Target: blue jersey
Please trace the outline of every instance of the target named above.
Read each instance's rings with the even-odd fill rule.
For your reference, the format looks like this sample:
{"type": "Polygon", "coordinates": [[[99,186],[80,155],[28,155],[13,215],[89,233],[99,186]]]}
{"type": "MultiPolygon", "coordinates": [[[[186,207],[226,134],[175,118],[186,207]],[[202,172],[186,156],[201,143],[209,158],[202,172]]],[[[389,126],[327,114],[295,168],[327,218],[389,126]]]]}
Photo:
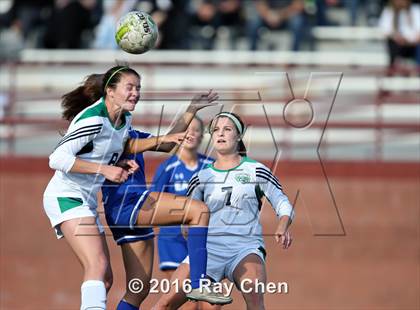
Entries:
{"type": "MultiPolygon", "coordinates": [[[[149,227],[135,227],[136,220],[140,209],[147,197],[149,192],[147,191],[145,175],[145,165],[143,155],[144,154],[140,153],[135,155],[122,155],[121,159],[134,159],[140,167],[134,174],[129,177],[127,181],[121,184],[111,182],[107,180],[102,187],[103,199],[106,219],[114,238],[118,245],[130,242],[135,242],[150,239],[154,237],[153,229],[149,227]]],[[[134,130],[130,130],[129,135],[129,139],[144,139],[150,137],[150,134],[134,130]]]]}
{"type": "MultiPolygon", "coordinates": [[[[129,177],[127,181],[121,184],[112,182],[108,180],[105,181],[102,187],[102,191],[105,208],[109,205],[113,205],[120,204],[124,201],[125,196],[132,194],[138,195],[147,189],[146,186],[145,169],[144,158],[142,153],[135,154],[123,154],[120,159],[134,159],[139,166],[139,168],[134,174],[129,177]]],[[[129,130],[129,139],[143,139],[148,138],[152,136],[151,134],[135,130],[129,130]]]]}
{"type": "Polygon", "coordinates": [[[209,164],[211,164],[214,160],[205,156],[206,155],[198,154],[198,162],[196,166],[191,168],[186,166],[176,155],[172,156],[163,162],[158,168],[155,174],[152,185],[151,191],[156,192],[166,192],[178,195],[185,196],[187,192],[189,182],[193,175],[204,168],[209,164]]]}
{"type": "MultiPolygon", "coordinates": [[[[177,156],[172,156],[162,163],[155,174],[151,190],[157,192],[166,192],[178,195],[185,196],[187,192],[189,182],[193,175],[204,168],[214,160],[201,154],[198,154],[198,162],[196,166],[191,168],[186,166],[177,156]]],[[[182,235],[180,226],[160,227],[158,239],[159,266],[161,270],[175,270],[188,254],[187,244],[186,241],[182,235]]]]}

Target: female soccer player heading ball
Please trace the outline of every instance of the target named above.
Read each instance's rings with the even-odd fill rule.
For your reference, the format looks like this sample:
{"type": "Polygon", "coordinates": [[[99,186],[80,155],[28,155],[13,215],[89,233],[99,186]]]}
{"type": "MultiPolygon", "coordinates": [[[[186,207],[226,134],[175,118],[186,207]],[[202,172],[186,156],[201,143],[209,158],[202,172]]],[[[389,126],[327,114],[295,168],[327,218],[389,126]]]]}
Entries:
{"type": "MultiPolygon", "coordinates": [[[[259,213],[262,205],[261,200],[264,195],[269,200],[279,219],[278,227],[275,233],[275,238],[285,249],[289,247],[292,241],[288,228],[294,215],[293,209],[278,180],[267,167],[256,161],[246,157],[246,149],[242,139],[245,129],[242,120],[235,113],[221,112],[211,122],[209,128],[216,157],[216,161],[197,173],[190,181],[187,196],[205,202],[211,211],[207,244],[208,255],[207,274],[213,280],[218,282],[225,278],[234,283],[239,290],[243,289],[242,294],[248,309],[264,309],[263,292],[254,290],[252,285],[256,283],[266,283],[265,258],[266,253],[262,233],[262,229],[259,219],[259,213]]],[[[162,296],[153,310],[176,309],[186,301],[185,294],[172,290],[169,294],[162,296]]],[[[187,259],[178,268],[173,275],[172,279],[182,280],[188,277],[189,268],[187,259]]],[[[214,309],[221,309],[216,306],[214,309]]]]}
{"type": "MultiPolygon", "coordinates": [[[[129,139],[129,129],[131,125],[131,115],[140,97],[140,75],[134,70],[125,66],[116,66],[107,71],[104,75],[92,75],[87,78],[84,84],[64,96],[62,104],[64,108],[63,117],[71,122],[67,132],[50,156],[50,167],[56,171],[44,193],[44,209],[54,228],[58,238],[64,237],[81,263],[84,271],[83,281],[81,288],[81,309],[106,309],[106,289],[111,286],[112,276],[109,261],[109,255],[102,227],[98,217],[96,196],[105,179],[119,183],[126,181],[129,174],[134,173],[137,167],[134,161],[127,160],[122,163],[122,167],[118,167],[118,161],[124,150],[128,153],[135,153],[151,150],[170,151],[176,143],[183,139],[183,134],[173,134],[161,137],[145,139],[129,139]]],[[[192,287],[198,290],[200,277],[205,276],[207,256],[206,245],[208,218],[208,208],[204,203],[197,201],[188,201],[189,208],[186,212],[184,220],[174,220],[170,213],[174,199],[169,193],[158,199],[159,193],[145,193],[138,197],[138,201],[129,216],[124,216],[118,224],[130,227],[138,225],[151,224],[148,220],[151,213],[155,214],[153,225],[194,224],[191,228],[193,232],[188,241],[189,252],[191,263],[192,287]]],[[[198,109],[214,104],[218,97],[216,93],[210,91],[195,98],[175,127],[178,132],[185,131],[198,109]]],[[[215,303],[225,303],[226,299],[222,295],[212,294],[211,301],[215,303]]],[[[202,300],[208,301],[209,295],[203,290],[202,300]]],[[[186,197],[183,205],[187,204],[186,197]]]]}

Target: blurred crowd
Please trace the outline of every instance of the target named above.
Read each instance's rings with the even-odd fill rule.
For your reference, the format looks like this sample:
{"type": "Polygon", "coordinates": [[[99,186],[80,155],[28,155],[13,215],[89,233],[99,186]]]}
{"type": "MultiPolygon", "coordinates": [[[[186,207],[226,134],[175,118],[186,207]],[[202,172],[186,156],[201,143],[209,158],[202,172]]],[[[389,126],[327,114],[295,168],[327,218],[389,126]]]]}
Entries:
{"type": "Polygon", "coordinates": [[[371,0],[367,1],[355,0],[10,0],[10,7],[0,15],[0,44],[12,50],[24,47],[41,48],[67,48],[71,49],[84,48],[113,49],[117,47],[114,39],[115,25],[119,18],[131,10],[142,10],[150,13],[158,25],[160,31],[158,49],[214,49],[218,38],[223,36],[231,49],[238,49],[238,42],[246,42],[241,48],[250,50],[275,49],[275,45],[264,45],[264,36],[274,31],[283,31],[290,37],[287,49],[295,51],[316,49],[316,43],[312,31],[314,26],[353,26],[362,24],[368,26],[380,26],[386,35],[391,65],[398,56],[415,58],[420,63],[419,43],[420,39],[420,14],[418,1],[402,0],[371,0]],[[339,7],[347,12],[346,22],[338,21],[330,18],[329,9],[339,7]]]}

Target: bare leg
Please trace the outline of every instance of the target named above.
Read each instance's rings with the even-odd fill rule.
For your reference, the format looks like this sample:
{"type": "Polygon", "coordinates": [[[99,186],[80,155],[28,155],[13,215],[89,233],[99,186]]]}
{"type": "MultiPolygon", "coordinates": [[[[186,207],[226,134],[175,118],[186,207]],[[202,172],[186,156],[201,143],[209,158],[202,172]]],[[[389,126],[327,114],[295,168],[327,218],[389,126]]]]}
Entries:
{"type": "Polygon", "coordinates": [[[183,196],[178,196],[166,193],[151,192],[138,214],[137,223],[138,225],[149,226],[156,226],[169,225],[184,224],[207,227],[209,219],[209,212],[207,207],[202,201],[193,200],[183,196]]]}
{"type": "Polygon", "coordinates": [[[106,293],[112,282],[112,274],[109,262],[109,255],[104,235],[100,233],[96,223],[95,217],[86,217],[69,220],[64,222],[60,226],[62,232],[65,238],[82,265],[84,272],[84,280],[81,286],[81,309],[106,309],[106,293]]]}
{"type": "MultiPolygon", "coordinates": [[[[157,304],[152,309],[156,310],[177,309],[187,301],[185,294],[181,289],[177,292],[173,284],[169,293],[161,295],[161,296],[157,304]]],[[[182,287],[182,283],[189,277],[189,264],[182,263],[173,273],[170,281],[175,280],[179,281],[180,287],[182,287]]]]}
{"type": "Polygon", "coordinates": [[[111,267],[110,255],[106,240],[105,234],[101,234],[101,238],[103,243],[104,251],[105,249],[105,254],[108,260],[108,266],[105,275],[105,280],[104,278],[105,285],[107,292],[108,293],[113,283],[113,275],[111,267]]]}
{"type": "Polygon", "coordinates": [[[126,274],[126,292],[124,296],[125,301],[135,306],[139,307],[142,302],[148,295],[150,288],[150,282],[153,266],[153,261],[154,239],[122,244],[121,248],[126,274]],[[143,290],[138,293],[134,293],[129,290],[128,284],[130,280],[135,278],[140,279],[143,283],[143,290]]]}
{"type": "Polygon", "coordinates": [[[172,270],[166,270],[162,271],[164,275],[165,278],[169,280],[173,277],[172,276],[176,269],[172,270]]]}
{"type": "Polygon", "coordinates": [[[152,192],[147,198],[138,214],[136,224],[140,226],[156,226],[184,224],[189,225],[188,240],[187,240],[189,256],[191,265],[190,272],[191,285],[193,290],[187,294],[189,299],[200,301],[204,301],[214,304],[225,304],[233,302],[230,297],[217,292],[210,292],[199,289],[200,281],[205,275],[206,271],[207,257],[206,241],[207,237],[207,229],[209,221],[209,212],[208,208],[203,202],[186,197],[165,193],[152,192]]]}
{"type": "Polygon", "coordinates": [[[181,289],[183,284],[185,280],[189,278],[189,264],[182,263],[173,273],[169,282],[178,281],[180,289],[179,293],[176,291],[176,287],[173,284],[169,293],[161,296],[157,304],[153,308],[153,310],[173,310],[177,309],[186,310],[220,310],[222,306],[215,305],[211,305],[205,302],[194,303],[187,301],[185,293],[181,289]]]}
{"type": "MultiPolygon", "coordinates": [[[[240,284],[243,280],[248,279],[255,281],[257,280],[265,285],[266,281],[266,272],[264,263],[259,256],[254,254],[250,254],[243,259],[238,265],[235,269],[233,275],[236,287],[240,290],[240,284]]],[[[263,293],[259,292],[252,291],[248,293],[242,292],[242,295],[245,301],[247,306],[247,310],[264,310],[264,304],[263,293]]],[[[249,285],[249,289],[254,287],[254,282],[249,285]]],[[[243,287],[248,289],[247,284],[243,287]]]]}
{"type": "Polygon", "coordinates": [[[89,280],[98,280],[103,281],[107,280],[109,286],[112,282],[112,271],[110,273],[109,254],[104,235],[100,233],[94,217],[86,217],[84,218],[78,218],[66,221],[61,224],[60,228],[68,243],[79,260],[84,270],[84,281],[89,280]]]}

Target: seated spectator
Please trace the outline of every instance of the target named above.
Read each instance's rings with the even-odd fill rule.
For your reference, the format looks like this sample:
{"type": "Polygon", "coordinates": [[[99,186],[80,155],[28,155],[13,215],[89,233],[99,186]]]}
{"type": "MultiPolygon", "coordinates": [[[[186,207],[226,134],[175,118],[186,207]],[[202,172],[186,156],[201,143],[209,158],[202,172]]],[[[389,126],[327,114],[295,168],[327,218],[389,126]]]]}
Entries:
{"type": "Polygon", "coordinates": [[[417,66],[420,66],[420,6],[418,5],[412,4],[410,0],[391,0],[388,5],[383,11],[380,17],[379,26],[387,38],[387,43],[389,59],[389,66],[394,67],[397,57],[410,58],[415,59],[417,66]]]}
{"type": "Polygon", "coordinates": [[[204,49],[213,49],[218,31],[222,27],[226,27],[229,31],[230,46],[232,49],[236,48],[237,39],[240,37],[244,22],[241,1],[239,0],[204,0],[197,6],[195,14],[193,18],[193,24],[201,29],[195,33],[195,38],[204,49]]]}
{"type": "Polygon", "coordinates": [[[100,49],[114,49],[118,48],[115,38],[116,25],[119,19],[123,16],[130,11],[134,9],[137,4],[137,0],[108,0],[104,2],[104,13],[101,18],[99,23],[95,31],[95,38],[93,44],[93,48],[100,49]]]}
{"type": "Polygon", "coordinates": [[[55,0],[14,0],[8,12],[0,15],[0,28],[6,28],[11,27],[19,31],[20,35],[26,40],[34,29],[38,26],[44,22],[43,17],[49,13],[53,6],[55,0]]]}
{"type": "Polygon", "coordinates": [[[159,29],[159,37],[158,48],[163,49],[190,49],[190,35],[189,31],[191,22],[190,0],[156,0],[154,4],[155,9],[151,15],[158,25],[159,29]]]}
{"type": "Polygon", "coordinates": [[[48,48],[67,48],[71,49],[82,48],[82,35],[85,30],[93,29],[92,14],[97,4],[97,0],[56,0],[54,9],[50,18],[47,22],[47,29],[44,36],[43,43],[43,47],[48,48]]]}
{"type": "Polygon", "coordinates": [[[248,21],[248,35],[250,42],[250,50],[257,50],[260,37],[261,28],[267,28],[271,30],[289,29],[292,33],[293,38],[292,43],[291,50],[296,51],[300,50],[303,42],[308,43],[311,50],[314,49],[314,40],[311,31],[314,17],[307,12],[305,6],[305,1],[301,0],[254,0],[255,6],[258,15],[253,21],[252,19],[248,21]]]}

